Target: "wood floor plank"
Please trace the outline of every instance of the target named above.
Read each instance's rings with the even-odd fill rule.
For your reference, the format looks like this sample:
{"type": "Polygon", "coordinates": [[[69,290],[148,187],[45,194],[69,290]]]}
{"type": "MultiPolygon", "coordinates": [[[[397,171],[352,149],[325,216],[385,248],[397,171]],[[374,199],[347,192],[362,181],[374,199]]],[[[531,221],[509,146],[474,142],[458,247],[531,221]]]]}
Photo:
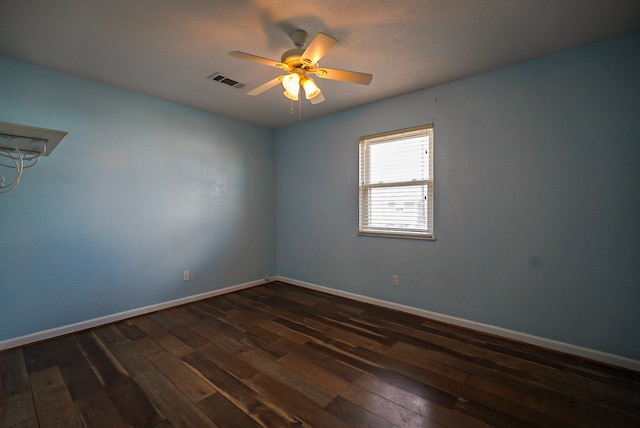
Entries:
{"type": "Polygon", "coordinates": [[[491,426],[479,420],[461,413],[453,409],[448,408],[432,402],[426,399],[396,386],[383,381],[374,376],[367,374],[363,374],[354,384],[384,398],[394,403],[422,416],[427,421],[433,422],[441,425],[459,428],[487,428],[491,426]]]}
{"type": "Polygon", "coordinates": [[[488,395],[485,400],[488,406],[483,405],[477,402],[463,399],[459,400],[456,404],[455,410],[467,417],[481,421],[485,424],[494,427],[522,428],[541,427],[564,427],[559,421],[555,421],[553,425],[548,425],[548,421],[537,418],[538,415],[528,410],[520,413],[510,405],[502,403],[500,399],[494,396],[488,395]]]}
{"type": "MultiPolygon", "coordinates": [[[[349,386],[341,397],[357,406],[389,423],[399,426],[409,428],[415,428],[424,426],[426,420],[422,415],[395,403],[379,395],[353,384],[349,386]]],[[[431,425],[439,425],[432,421],[431,421],[431,425]]]]}
{"type": "Polygon", "coordinates": [[[167,311],[154,312],[156,313],[149,314],[149,318],[154,321],[165,329],[168,330],[181,326],[182,324],[177,320],[167,311]]]}
{"type": "Polygon", "coordinates": [[[15,425],[11,426],[7,426],[4,428],[39,428],[40,426],[39,422],[37,417],[33,417],[33,418],[23,422],[21,422],[15,425]]]}
{"type": "Polygon", "coordinates": [[[153,426],[165,420],[165,418],[154,405],[150,396],[132,379],[127,378],[104,389],[129,426],[144,427],[153,426]]]}
{"type": "Polygon", "coordinates": [[[311,347],[361,370],[376,376],[385,381],[436,403],[449,407],[453,407],[457,397],[447,391],[415,378],[413,370],[410,374],[401,373],[395,370],[379,366],[345,353],[336,351],[336,350],[321,344],[311,342],[306,345],[311,347]]]}
{"type": "Polygon", "coordinates": [[[173,426],[169,421],[165,419],[165,420],[153,425],[153,428],[173,428],[173,426]]]}
{"type": "MultiPolygon", "coordinates": [[[[327,371],[337,376],[342,378],[348,382],[353,382],[362,375],[362,371],[357,368],[352,366],[345,362],[335,359],[332,355],[328,355],[315,349],[311,346],[295,346],[286,339],[282,338],[276,342],[278,346],[292,354],[298,355],[327,371]]],[[[301,345],[309,345],[309,342],[306,342],[301,345]]]]}
{"type": "Polygon", "coordinates": [[[376,346],[375,343],[382,345],[388,346],[394,343],[397,339],[397,335],[392,331],[365,324],[357,324],[349,315],[337,313],[334,308],[328,307],[323,309],[317,306],[309,306],[311,307],[297,309],[296,313],[318,324],[322,324],[333,331],[339,331],[347,333],[351,333],[351,337],[357,338],[360,341],[364,339],[370,341],[371,345],[367,344],[367,346],[376,346]]]}
{"type": "Polygon", "coordinates": [[[126,380],[129,376],[125,369],[109,351],[94,333],[89,332],[79,334],[76,338],[77,342],[92,370],[101,384],[105,387],[115,385],[126,380]]]}
{"type": "Polygon", "coordinates": [[[247,380],[247,384],[253,389],[257,391],[263,396],[270,397],[271,401],[276,405],[298,420],[309,426],[321,428],[348,428],[349,425],[325,410],[317,406],[310,400],[303,396],[298,394],[293,390],[262,373],[259,373],[247,380]]]}
{"type": "Polygon", "coordinates": [[[407,326],[416,329],[420,329],[424,322],[424,318],[412,314],[390,310],[377,306],[370,305],[363,311],[362,316],[369,317],[372,319],[384,320],[392,324],[407,326]]]}
{"type": "Polygon", "coordinates": [[[411,335],[420,330],[415,328],[415,326],[405,325],[397,323],[387,319],[375,316],[363,311],[363,312],[356,317],[351,316],[349,321],[379,329],[386,332],[389,334],[398,334],[411,335]]]}
{"type": "Polygon", "coordinates": [[[315,364],[314,361],[299,354],[291,353],[278,359],[278,363],[301,376],[305,377],[311,381],[319,385],[327,390],[339,395],[343,393],[348,388],[351,383],[347,380],[340,376],[315,364]]]}
{"type": "Polygon", "coordinates": [[[225,296],[233,307],[229,312],[233,311],[236,313],[246,314],[247,316],[251,316],[253,322],[270,322],[274,317],[270,312],[265,310],[254,302],[246,298],[239,294],[233,293],[225,296]]]}
{"type": "Polygon", "coordinates": [[[230,321],[225,313],[213,308],[209,305],[201,305],[196,308],[207,318],[202,319],[207,325],[229,338],[240,340],[245,336],[246,332],[241,325],[235,324],[230,321]]]}
{"type": "Polygon", "coordinates": [[[472,375],[466,384],[471,387],[479,389],[500,397],[521,407],[533,410],[543,415],[549,415],[549,420],[556,419],[568,425],[583,426],[592,426],[596,423],[588,414],[588,408],[587,403],[573,398],[569,396],[549,396],[548,391],[540,391],[537,393],[530,390],[526,391],[488,379],[472,375]]]}
{"type": "Polygon", "coordinates": [[[133,320],[134,324],[141,330],[153,339],[165,349],[178,357],[189,354],[194,350],[175,336],[171,334],[159,324],[149,317],[139,317],[134,319],[133,320]]]}
{"type": "MultiPolygon", "coordinates": [[[[594,404],[606,406],[615,406],[621,411],[630,414],[637,413],[637,410],[640,409],[640,396],[637,385],[632,384],[631,382],[623,384],[618,383],[614,384],[609,383],[599,380],[590,380],[589,385],[589,391],[592,392],[594,404]]],[[[555,378],[563,378],[556,373],[555,378]]]]}
{"type": "Polygon", "coordinates": [[[236,342],[253,348],[257,348],[268,353],[276,358],[283,356],[284,352],[276,346],[271,344],[279,338],[279,336],[258,326],[250,319],[251,315],[242,316],[238,316],[235,309],[230,309],[225,315],[224,322],[244,333],[240,336],[236,336],[236,342]]]}
{"type": "Polygon", "coordinates": [[[325,332],[329,327],[325,326],[305,317],[297,312],[293,304],[282,299],[278,296],[272,296],[263,303],[260,302],[262,308],[271,313],[277,317],[273,322],[278,322],[284,320],[289,323],[298,325],[303,330],[307,330],[314,338],[316,334],[325,332]]]}
{"type": "Polygon", "coordinates": [[[247,334],[240,342],[244,345],[258,349],[269,354],[274,358],[279,358],[285,355],[288,352],[280,348],[277,345],[280,338],[279,336],[259,327],[255,327],[247,329],[247,334]]]}
{"type": "Polygon", "coordinates": [[[30,389],[25,392],[14,393],[10,395],[5,395],[2,399],[2,411],[1,418],[2,422],[1,426],[9,427],[18,426],[22,424],[27,423],[32,420],[37,420],[37,414],[35,404],[31,390],[30,389]]]}
{"type": "Polygon", "coordinates": [[[51,342],[52,352],[72,398],[76,400],[88,395],[96,393],[101,387],[87,360],[75,341],[71,335],[51,342]]]}
{"type": "Polygon", "coordinates": [[[170,330],[169,332],[175,336],[192,349],[196,350],[212,342],[195,331],[187,326],[181,325],[170,330]]]}
{"type": "MultiPolygon", "coordinates": [[[[421,341],[417,344],[421,346],[427,344],[434,346],[437,351],[456,356],[459,359],[466,361],[472,360],[484,349],[470,342],[463,337],[453,337],[436,334],[432,331],[418,330],[414,330],[409,336],[421,341]]],[[[402,340],[407,343],[412,343],[408,340],[404,340],[404,334],[400,340],[402,340]]]]}
{"type": "Polygon", "coordinates": [[[141,355],[148,357],[154,354],[154,353],[166,351],[161,345],[152,338],[148,336],[145,336],[141,338],[132,342],[132,343],[141,355]]]}
{"type": "MultiPolygon", "coordinates": [[[[199,324],[187,326],[188,329],[197,334],[206,340],[210,343],[215,343],[221,340],[224,340],[228,338],[223,332],[219,331],[214,327],[206,324],[206,320],[208,319],[208,315],[202,314],[203,319],[201,320],[199,324]]],[[[189,310],[189,308],[184,308],[185,312],[189,310]]]]}
{"type": "Polygon", "coordinates": [[[193,371],[179,359],[167,351],[153,354],[148,360],[175,385],[191,402],[195,403],[203,400],[216,392],[215,388],[193,371]]]}
{"type": "Polygon", "coordinates": [[[54,426],[118,427],[125,426],[167,428],[178,426],[299,427],[371,426],[483,428],[492,427],[640,427],[640,373],[603,364],[433,320],[282,283],[273,282],[38,343],[0,352],[0,428],[54,426]]]}
{"type": "Polygon", "coordinates": [[[397,341],[394,345],[396,348],[404,346],[407,350],[417,349],[423,352],[428,351],[430,355],[434,355],[440,357],[440,361],[447,363],[457,363],[462,366],[465,363],[474,363],[485,350],[476,346],[462,342],[458,340],[447,337],[443,337],[422,331],[414,330],[409,335],[397,333],[397,341]]]}
{"type": "MultiPolygon", "coordinates": [[[[466,352],[473,352],[478,356],[469,362],[466,358],[459,359],[453,354],[437,352],[430,352],[428,359],[438,361],[479,376],[501,377],[501,383],[512,385],[519,384],[518,388],[534,391],[543,391],[538,393],[548,397],[556,397],[555,401],[557,405],[567,396],[587,401],[596,401],[589,412],[600,413],[605,420],[616,417],[624,419],[625,415],[607,408],[605,402],[596,398],[591,390],[591,380],[578,376],[573,373],[566,373],[556,368],[542,365],[538,362],[523,360],[513,356],[501,354],[491,350],[464,344],[471,347],[466,352]]],[[[417,344],[409,344],[399,341],[388,354],[397,358],[403,359],[403,353],[408,352],[420,357],[426,355],[424,351],[425,347],[417,344]]],[[[623,393],[621,397],[622,401],[618,400],[618,407],[624,407],[621,403],[634,395],[623,393]]],[[[430,333],[419,335],[423,338],[431,337],[437,343],[443,342],[430,333]]],[[[446,343],[454,348],[461,349],[446,338],[446,343]]]]}
{"type": "Polygon", "coordinates": [[[132,319],[128,319],[130,320],[126,320],[116,323],[115,325],[129,340],[134,341],[141,339],[147,336],[144,332],[137,327],[132,321],[132,319]]]}
{"type": "MultiPolygon", "coordinates": [[[[420,378],[429,382],[447,382],[449,381],[462,384],[465,383],[469,376],[469,372],[456,367],[452,364],[446,364],[452,360],[446,359],[441,359],[447,363],[444,363],[434,358],[434,352],[426,352],[421,348],[416,348],[409,350],[400,343],[385,351],[384,355],[379,358],[378,362],[388,367],[394,367],[395,369],[420,378]]],[[[467,370],[468,366],[458,366],[467,370]]]]}
{"type": "Polygon", "coordinates": [[[57,366],[52,366],[35,372],[30,375],[31,386],[39,421],[42,426],[57,428],[83,427],[83,425],[76,410],[72,399],[67,389],[61,373],[57,366]]]}
{"type": "Polygon", "coordinates": [[[322,340],[326,337],[323,332],[314,328],[308,326],[307,323],[291,321],[290,319],[278,318],[273,321],[274,322],[294,331],[307,337],[311,340],[315,339],[318,340],[322,340]]]}
{"type": "Polygon", "coordinates": [[[92,331],[100,339],[102,343],[109,345],[118,343],[127,342],[127,338],[114,324],[108,324],[97,328],[92,331]]]}
{"type": "Polygon", "coordinates": [[[166,316],[179,326],[185,327],[198,324],[200,322],[197,318],[182,310],[184,307],[177,307],[165,310],[166,316]]]}
{"type": "Polygon", "coordinates": [[[194,427],[208,427],[215,428],[218,426],[201,412],[199,408],[179,391],[178,388],[157,370],[152,370],[140,374],[135,377],[135,380],[146,393],[155,406],[163,413],[168,421],[176,428],[181,427],[189,428],[194,427]]]}
{"type": "MultiPolygon", "coordinates": [[[[363,334],[370,338],[383,344],[389,346],[396,342],[399,338],[399,333],[373,322],[355,318],[351,314],[347,317],[341,317],[337,327],[344,327],[357,334],[363,334]]],[[[332,317],[331,312],[327,311],[327,317],[332,317]]]]}
{"type": "Polygon", "coordinates": [[[130,376],[134,376],[152,369],[152,364],[150,364],[149,359],[142,354],[135,345],[128,341],[126,342],[121,342],[109,344],[108,347],[109,351],[117,361],[126,371],[130,376]]]}
{"type": "Polygon", "coordinates": [[[636,413],[638,411],[615,408],[592,403],[588,403],[588,415],[599,421],[605,421],[612,426],[640,427],[640,416],[636,413]]]}
{"type": "Polygon", "coordinates": [[[52,367],[56,366],[55,360],[51,351],[49,342],[41,342],[25,348],[23,350],[24,359],[27,370],[29,374],[52,367]]]}
{"type": "Polygon", "coordinates": [[[319,407],[324,407],[335,398],[336,394],[309,380],[295,372],[280,364],[270,355],[258,349],[253,349],[238,354],[238,357],[272,379],[279,382],[295,391],[311,401],[319,407]]]}
{"type": "Polygon", "coordinates": [[[545,365],[539,362],[520,359],[514,356],[501,354],[488,349],[483,349],[478,352],[477,356],[474,360],[474,365],[479,369],[472,372],[480,376],[485,368],[503,373],[507,376],[511,376],[532,384],[544,385],[554,391],[569,394],[578,397],[586,397],[591,395],[591,380],[563,370],[556,367],[545,365]]]}
{"type": "MultiPolygon", "coordinates": [[[[212,344],[200,349],[199,353],[232,375],[239,379],[244,379],[254,376],[258,371],[256,368],[238,358],[233,351],[228,351],[222,347],[226,344],[223,342],[219,342],[218,345],[212,344]]],[[[238,343],[238,347],[234,349],[237,353],[242,349],[238,343]]],[[[231,340],[230,340],[227,342],[237,343],[231,340]]]]}
{"type": "MultiPolygon", "coordinates": [[[[377,352],[382,352],[387,348],[389,343],[384,344],[377,340],[375,340],[361,333],[355,333],[343,327],[341,328],[334,327],[327,331],[326,335],[334,341],[340,341],[349,345],[353,345],[365,348],[365,349],[377,352]]],[[[390,341],[384,340],[386,342],[390,341]]],[[[395,342],[394,338],[393,342],[395,342]]]]}
{"type": "Polygon", "coordinates": [[[213,386],[237,407],[241,409],[252,418],[266,427],[296,427],[300,426],[300,422],[275,405],[268,399],[260,394],[236,377],[224,370],[208,358],[198,353],[195,353],[181,358],[194,370],[210,381],[213,386]]]}
{"type": "Polygon", "coordinates": [[[213,311],[223,314],[229,310],[233,308],[233,306],[225,293],[218,298],[214,299],[207,299],[200,302],[199,301],[197,305],[201,306],[205,306],[209,308],[213,311]]]}
{"type": "Polygon", "coordinates": [[[219,393],[215,393],[198,402],[198,407],[215,423],[224,428],[258,428],[262,426],[248,415],[241,409],[237,407],[223,395],[219,393]]]}
{"type": "Polygon", "coordinates": [[[0,369],[2,390],[0,396],[0,426],[9,427],[23,425],[27,426],[31,424],[33,420],[37,420],[37,413],[32,393],[28,374],[23,354],[23,349],[17,348],[0,353],[0,369]]]}
{"type": "MultiPolygon", "coordinates": [[[[325,410],[350,426],[354,426],[388,428],[392,428],[396,426],[390,422],[359,406],[340,396],[338,396],[330,403],[325,408],[325,410]]],[[[417,425],[409,424],[407,425],[398,425],[404,427],[414,427],[417,425]]]]}
{"type": "Polygon", "coordinates": [[[29,376],[27,370],[23,354],[23,350],[19,348],[15,348],[1,353],[0,356],[0,364],[2,376],[2,397],[6,397],[25,392],[30,390],[29,376]]]}
{"type": "Polygon", "coordinates": [[[258,315],[258,319],[267,320],[272,320],[280,316],[277,309],[268,305],[264,299],[251,293],[251,291],[245,289],[228,297],[236,309],[240,308],[247,313],[258,315]]]}
{"type": "Polygon", "coordinates": [[[88,394],[79,399],[75,400],[75,405],[79,412],[84,426],[94,428],[124,428],[128,426],[126,422],[113,403],[105,390],[99,390],[92,394],[88,394]]]}
{"type": "Polygon", "coordinates": [[[311,339],[309,337],[298,333],[299,332],[294,331],[272,321],[259,324],[262,328],[290,341],[298,345],[301,345],[309,341],[311,339]]]}
{"type": "Polygon", "coordinates": [[[150,426],[160,422],[165,419],[158,411],[144,392],[115,357],[99,339],[96,335],[89,331],[75,335],[76,341],[86,357],[93,371],[113,403],[128,424],[135,426],[150,426]]]}

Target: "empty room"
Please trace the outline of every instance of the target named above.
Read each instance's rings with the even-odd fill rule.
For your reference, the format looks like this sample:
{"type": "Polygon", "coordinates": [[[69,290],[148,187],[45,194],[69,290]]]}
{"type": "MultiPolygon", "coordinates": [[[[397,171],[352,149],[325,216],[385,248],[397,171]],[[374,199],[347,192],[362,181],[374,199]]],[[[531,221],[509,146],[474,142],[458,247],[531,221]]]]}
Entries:
{"type": "Polygon", "coordinates": [[[640,427],[640,2],[633,0],[465,0],[461,1],[215,0],[5,0],[0,3],[0,309],[0,427],[640,427]]]}

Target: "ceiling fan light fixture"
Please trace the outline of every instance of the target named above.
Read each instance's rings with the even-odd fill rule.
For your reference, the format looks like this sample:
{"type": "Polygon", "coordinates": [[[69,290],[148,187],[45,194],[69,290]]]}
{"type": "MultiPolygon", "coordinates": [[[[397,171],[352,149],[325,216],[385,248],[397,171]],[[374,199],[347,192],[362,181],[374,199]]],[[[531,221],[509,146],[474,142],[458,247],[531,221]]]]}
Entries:
{"type": "Polygon", "coordinates": [[[284,96],[293,101],[298,101],[298,93],[292,93],[287,90],[286,90],[283,92],[284,96]]]}
{"type": "Polygon", "coordinates": [[[320,88],[316,85],[315,81],[311,78],[307,78],[302,81],[302,86],[305,92],[306,100],[310,100],[314,98],[320,94],[321,92],[320,88]]]}
{"type": "Polygon", "coordinates": [[[300,87],[300,76],[297,72],[292,72],[282,78],[282,84],[285,89],[284,94],[286,97],[294,101],[298,101],[298,95],[300,87]]]}
{"type": "Polygon", "coordinates": [[[333,37],[321,32],[316,34],[312,41],[304,47],[308,34],[303,30],[295,30],[290,36],[296,47],[287,51],[281,56],[281,60],[277,61],[262,57],[238,51],[229,52],[230,56],[240,59],[246,60],[277,68],[287,73],[262,84],[248,92],[247,95],[254,96],[261,94],[281,83],[285,90],[282,95],[294,102],[299,101],[300,87],[304,90],[306,99],[313,105],[325,101],[324,96],[314,80],[307,77],[307,74],[315,74],[318,78],[368,85],[372,79],[371,74],[345,70],[326,68],[320,68],[319,62],[338,41],[333,37]]]}

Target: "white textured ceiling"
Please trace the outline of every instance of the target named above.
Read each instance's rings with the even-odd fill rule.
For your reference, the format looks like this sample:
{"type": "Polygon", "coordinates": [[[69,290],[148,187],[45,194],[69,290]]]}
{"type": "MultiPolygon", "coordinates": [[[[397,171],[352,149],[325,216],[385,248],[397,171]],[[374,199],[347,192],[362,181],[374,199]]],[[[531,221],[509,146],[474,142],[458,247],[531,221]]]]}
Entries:
{"type": "Polygon", "coordinates": [[[0,0],[0,54],[97,81],[272,128],[280,128],[356,106],[461,78],[624,33],[640,27],[640,0],[630,0],[253,0],[0,0]],[[375,77],[369,86],[317,79],[327,101],[314,105],[302,102],[302,118],[290,112],[290,104],[278,86],[257,97],[246,96],[247,91],[280,74],[279,70],[227,56],[228,51],[238,50],[277,60],[283,52],[294,47],[287,33],[298,28],[306,30],[311,38],[319,31],[335,36],[339,43],[320,61],[323,66],[371,73],[375,77]],[[215,71],[247,85],[239,90],[207,79],[215,71]]]}

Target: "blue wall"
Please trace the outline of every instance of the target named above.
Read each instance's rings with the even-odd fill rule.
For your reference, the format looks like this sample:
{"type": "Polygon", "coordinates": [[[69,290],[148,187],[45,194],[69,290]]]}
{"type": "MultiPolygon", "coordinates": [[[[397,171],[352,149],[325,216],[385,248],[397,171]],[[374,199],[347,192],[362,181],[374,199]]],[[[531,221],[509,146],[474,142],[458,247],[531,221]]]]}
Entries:
{"type": "MultiPolygon", "coordinates": [[[[0,197],[0,217],[2,224],[0,267],[0,341],[10,338],[255,280],[275,271],[275,131],[269,130],[9,59],[0,57],[0,120],[68,131],[66,139],[34,168],[26,170],[18,188],[0,197]],[[182,270],[190,270],[191,281],[182,282],[182,270]]],[[[14,178],[11,171],[1,168],[8,181],[14,178]]]]}
{"type": "Polygon", "coordinates": [[[282,276],[475,321],[640,360],[640,82],[640,31],[624,36],[355,109],[277,132],[277,272],[282,276]],[[435,241],[427,241],[357,236],[358,137],[427,123],[435,124],[435,241]],[[399,275],[400,287],[391,286],[391,275],[399,275]]]}
{"type": "Polygon", "coordinates": [[[640,191],[640,31],[636,33],[344,112],[277,132],[0,57],[0,120],[69,131],[69,136],[37,167],[26,170],[19,188],[0,197],[0,218],[3,222],[0,263],[0,341],[48,329],[255,280],[271,273],[640,360],[640,191]],[[359,136],[427,123],[435,123],[435,242],[357,236],[357,145],[359,136]],[[182,282],[182,270],[191,270],[192,281],[182,282]],[[391,275],[400,275],[400,287],[391,286],[391,275]]]}

